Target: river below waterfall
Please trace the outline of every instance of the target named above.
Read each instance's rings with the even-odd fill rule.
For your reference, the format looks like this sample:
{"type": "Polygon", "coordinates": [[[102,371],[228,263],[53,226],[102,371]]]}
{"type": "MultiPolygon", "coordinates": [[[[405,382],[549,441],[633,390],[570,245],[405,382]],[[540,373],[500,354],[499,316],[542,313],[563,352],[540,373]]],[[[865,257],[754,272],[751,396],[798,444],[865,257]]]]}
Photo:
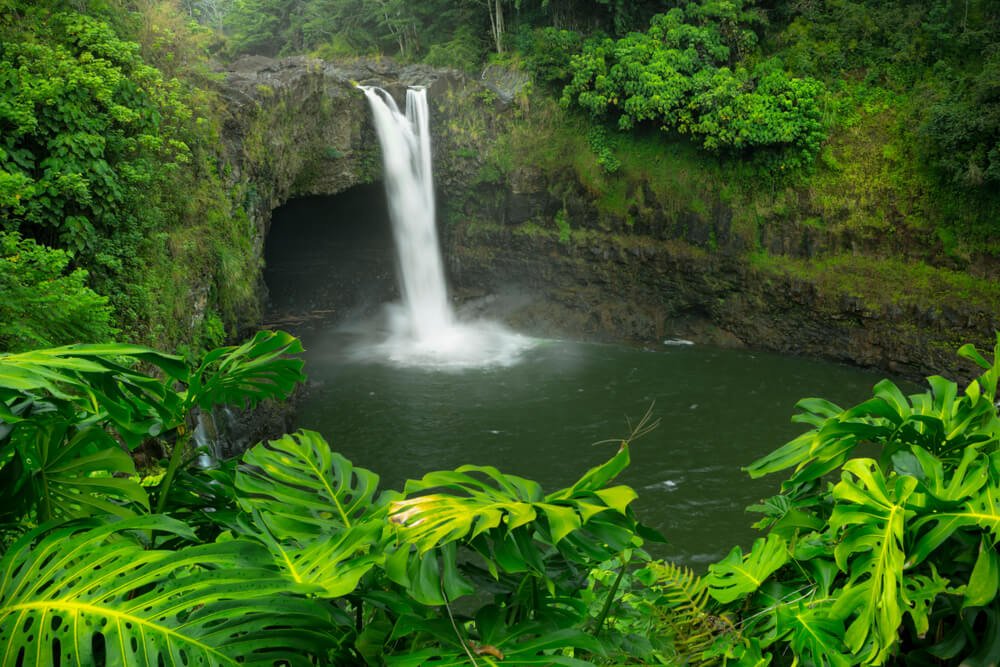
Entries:
{"type": "Polygon", "coordinates": [[[304,333],[310,389],[297,408],[296,427],[318,430],[353,463],[379,472],[384,488],[401,488],[406,479],[468,463],[492,466],[539,481],[547,491],[572,483],[581,473],[612,455],[617,444],[600,442],[628,434],[627,418],[637,422],[651,405],[661,426],[632,445],[633,463],[620,479],[640,493],[635,507],[642,521],[664,533],[670,544],[652,549],[657,556],[676,558],[695,567],[722,557],[733,544],[749,545],[756,535],[749,525],[756,519],[743,508],[778,489],[781,476],[752,481],[740,468],[801,432],[803,427],[789,422],[798,398],[818,395],[846,405],[864,399],[878,376],[849,367],[771,354],[681,345],[650,351],[623,346],[545,340],[526,352],[516,365],[483,369],[443,370],[395,366],[357,357],[358,334],[342,329],[321,327],[304,333]]]}

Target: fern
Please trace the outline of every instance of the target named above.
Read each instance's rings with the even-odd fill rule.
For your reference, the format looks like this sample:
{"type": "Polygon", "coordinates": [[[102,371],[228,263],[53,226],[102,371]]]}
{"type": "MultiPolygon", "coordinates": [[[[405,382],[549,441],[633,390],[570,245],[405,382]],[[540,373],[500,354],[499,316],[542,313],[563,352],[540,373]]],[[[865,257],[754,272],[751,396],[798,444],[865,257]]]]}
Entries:
{"type": "Polygon", "coordinates": [[[659,561],[652,563],[636,574],[647,586],[658,594],[653,610],[662,626],[666,627],[672,636],[674,649],[683,663],[694,666],[712,664],[715,660],[702,657],[712,646],[719,634],[737,631],[728,618],[712,615],[708,608],[711,603],[706,582],[686,566],[659,561]]]}

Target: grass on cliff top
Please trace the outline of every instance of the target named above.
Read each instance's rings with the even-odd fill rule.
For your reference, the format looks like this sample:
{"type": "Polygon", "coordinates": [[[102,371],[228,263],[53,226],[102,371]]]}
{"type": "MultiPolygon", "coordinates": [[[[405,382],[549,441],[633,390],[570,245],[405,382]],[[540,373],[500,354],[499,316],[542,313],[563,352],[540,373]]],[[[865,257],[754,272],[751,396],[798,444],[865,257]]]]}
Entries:
{"type": "Polygon", "coordinates": [[[964,306],[995,317],[1000,311],[1000,283],[945,268],[934,267],[921,262],[907,262],[893,258],[876,258],[844,254],[809,260],[757,253],[750,257],[753,266],[767,273],[792,276],[814,283],[821,292],[833,295],[846,295],[862,299],[867,306],[874,309],[886,305],[923,309],[937,309],[960,303],[964,306]]]}
{"type": "Polygon", "coordinates": [[[654,203],[644,201],[643,186],[655,196],[656,202],[670,214],[690,207],[692,200],[711,201],[713,195],[726,187],[714,158],[705,155],[689,142],[670,141],[658,130],[623,134],[610,128],[606,133],[607,146],[622,165],[617,172],[608,174],[600,165],[588,137],[593,125],[585,115],[561,109],[554,98],[538,94],[532,100],[532,110],[523,123],[519,123],[512,129],[512,150],[520,161],[552,176],[570,171],[595,202],[602,213],[627,218],[631,205],[645,206],[654,203]]]}
{"type": "Polygon", "coordinates": [[[828,104],[830,135],[812,171],[782,180],[771,179],[747,160],[723,159],[697,148],[693,143],[650,128],[624,133],[606,127],[604,144],[621,165],[615,173],[604,172],[588,136],[595,125],[586,115],[562,110],[554,98],[541,93],[531,97],[531,112],[511,128],[510,154],[544,174],[554,196],[570,197],[580,186],[592,197],[600,214],[630,222],[633,215],[670,220],[684,214],[709,215],[715,201],[732,208],[734,230],[752,241],[760,224],[779,232],[789,224],[793,234],[803,224],[841,235],[875,241],[890,234],[900,234],[960,260],[978,252],[1000,257],[1000,233],[990,221],[1000,219],[1000,214],[943,185],[918,157],[916,130],[908,125],[907,107],[921,103],[916,92],[907,97],[866,84],[855,84],[831,94],[828,104]]]}

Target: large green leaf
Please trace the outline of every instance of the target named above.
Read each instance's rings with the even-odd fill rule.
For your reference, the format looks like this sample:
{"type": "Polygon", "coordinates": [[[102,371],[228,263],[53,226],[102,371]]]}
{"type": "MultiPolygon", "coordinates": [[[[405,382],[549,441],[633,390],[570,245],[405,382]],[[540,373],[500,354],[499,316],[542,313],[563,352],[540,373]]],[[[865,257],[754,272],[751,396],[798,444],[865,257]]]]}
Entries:
{"type": "MultiPolygon", "coordinates": [[[[427,473],[420,481],[410,480],[404,490],[409,497],[391,503],[389,516],[404,541],[417,547],[422,553],[442,544],[466,538],[472,539],[485,532],[498,527],[510,531],[535,521],[543,504],[541,489],[535,482],[511,475],[505,475],[494,468],[483,466],[462,466],[456,470],[427,473]],[[416,494],[439,488],[445,492],[416,494]]],[[[557,524],[571,520],[555,511],[557,524]]]]}
{"type": "Polygon", "coordinates": [[[328,612],[316,602],[289,594],[289,583],[270,568],[268,555],[253,542],[233,541],[182,548],[176,551],[146,549],[135,537],[145,531],[162,531],[192,540],[194,536],[186,525],[159,515],[120,521],[89,520],[40,528],[22,537],[0,560],[0,664],[97,664],[99,655],[108,664],[144,666],[160,664],[271,665],[278,661],[292,665],[312,665],[310,656],[323,657],[335,639],[328,612]]]}
{"type": "Polygon", "coordinates": [[[267,547],[280,571],[293,583],[314,585],[321,589],[317,594],[329,598],[337,598],[350,594],[356,589],[361,578],[374,567],[384,561],[384,555],[378,547],[382,532],[382,523],[377,521],[363,522],[327,535],[322,535],[309,539],[299,539],[279,536],[260,513],[255,514],[241,523],[241,532],[245,535],[258,539],[267,547]]]}
{"type": "Polygon", "coordinates": [[[984,537],[980,544],[978,556],[966,588],[963,607],[985,606],[991,603],[996,597],[1000,588],[1000,555],[993,544],[984,537]]]}
{"type": "Polygon", "coordinates": [[[473,594],[477,591],[472,583],[460,573],[458,559],[458,543],[450,542],[418,554],[417,548],[405,543],[396,547],[385,558],[385,572],[389,579],[403,587],[410,596],[421,604],[431,606],[445,605],[456,599],[473,594]]]}
{"type": "Polygon", "coordinates": [[[766,539],[762,538],[757,539],[750,551],[744,556],[741,548],[737,546],[732,549],[725,559],[709,566],[709,574],[704,578],[710,594],[714,599],[725,604],[746,596],[756,591],[766,579],[789,560],[787,541],[773,532],[766,539]]]}
{"type": "Polygon", "coordinates": [[[164,382],[139,371],[127,364],[143,363],[160,369],[169,380],[187,381],[188,371],[182,359],[140,346],[117,344],[104,345],[74,345],[15,354],[0,354],[0,406],[3,410],[0,419],[17,422],[31,419],[29,414],[14,415],[10,410],[12,403],[25,397],[46,401],[48,410],[65,406],[63,413],[67,418],[78,414],[96,421],[106,421],[127,442],[134,445],[146,437],[157,434],[180,419],[183,413],[180,397],[164,382]]]}
{"type": "Polygon", "coordinates": [[[834,553],[838,566],[850,576],[831,612],[831,616],[845,620],[852,617],[845,636],[845,643],[852,652],[867,651],[861,659],[864,664],[882,664],[893,649],[906,607],[903,586],[903,569],[906,558],[903,548],[904,527],[911,512],[905,505],[918,482],[910,476],[896,476],[890,481],[885,478],[878,464],[870,459],[855,459],[845,465],[842,479],[832,491],[837,503],[830,519],[831,529],[843,532],[834,553]]]}
{"type": "Polygon", "coordinates": [[[929,568],[930,575],[908,573],[904,579],[903,597],[906,605],[906,614],[910,616],[918,637],[926,636],[930,626],[930,617],[938,596],[957,592],[948,586],[948,581],[941,577],[932,563],[929,568]]]}
{"type": "Polygon", "coordinates": [[[973,446],[966,447],[960,460],[957,465],[949,465],[946,471],[943,460],[918,446],[912,446],[912,453],[919,463],[922,473],[920,487],[939,503],[938,509],[966,501],[977,493],[988,481],[989,460],[981,455],[977,447],[973,446]]]}
{"type": "Polygon", "coordinates": [[[844,645],[844,622],[830,616],[828,604],[820,605],[800,601],[795,603],[779,605],[777,609],[777,633],[781,636],[787,636],[789,643],[798,659],[812,665],[828,665],[832,667],[849,667],[854,661],[844,645]]]}
{"type": "Polygon", "coordinates": [[[791,468],[796,469],[785,486],[818,479],[841,466],[860,443],[873,442],[883,447],[886,460],[907,445],[917,446],[937,456],[948,456],[969,446],[985,444],[1000,435],[1000,420],[990,392],[981,388],[992,381],[985,377],[971,384],[964,394],[960,395],[956,384],[938,376],[928,377],[929,391],[906,397],[894,383],[886,379],[875,385],[872,398],[846,411],[822,399],[805,399],[797,405],[804,412],[793,419],[814,427],[746,468],[753,478],[791,468]]]}
{"type": "Polygon", "coordinates": [[[907,567],[912,567],[920,563],[934,552],[959,530],[971,528],[985,531],[994,545],[1000,541],[1000,486],[995,482],[990,482],[978,494],[964,503],[957,510],[937,512],[925,515],[913,522],[911,532],[920,536],[910,551],[907,567]]]}
{"type": "Polygon", "coordinates": [[[282,331],[260,331],[250,340],[240,346],[217,348],[206,355],[199,366],[190,374],[186,396],[186,404],[207,408],[218,405],[248,403],[252,407],[262,400],[270,398],[283,398],[289,395],[296,384],[304,381],[306,377],[302,373],[303,363],[302,359],[287,357],[302,352],[303,348],[296,338],[282,331]]]}
{"type": "Polygon", "coordinates": [[[972,361],[985,370],[977,382],[977,387],[989,401],[996,401],[998,382],[1000,378],[1000,332],[996,332],[996,342],[993,353],[994,358],[992,363],[986,360],[972,344],[966,344],[959,349],[958,354],[963,357],[972,361]]]}
{"type": "Polygon", "coordinates": [[[406,498],[390,504],[390,518],[402,539],[424,551],[450,541],[475,538],[495,528],[506,534],[530,523],[542,529],[545,537],[552,545],[557,545],[574,533],[588,526],[599,530],[599,518],[608,515],[627,516],[630,503],[636,498],[635,492],[627,486],[598,487],[612,479],[627,461],[627,449],[622,448],[608,464],[588,471],[577,485],[545,496],[537,483],[512,475],[506,475],[489,466],[462,466],[454,471],[432,472],[417,481],[410,480],[405,487],[406,498]]]}
{"type": "Polygon", "coordinates": [[[325,597],[339,597],[352,592],[363,575],[385,560],[385,552],[381,546],[386,512],[375,500],[379,477],[368,470],[354,467],[347,459],[332,451],[320,435],[310,431],[301,431],[255,447],[245,453],[235,477],[236,496],[240,505],[248,514],[240,524],[241,532],[261,541],[272,555],[277,566],[292,582],[317,585],[325,597]]]}
{"type": "Polygon", "coordinates": [[[356,468],[344,457],[332,451],[324,439],[317,432],[303,430],[260,445],[245,452],[237,472],[235,484],[241,507],[248,512],[261,512],[274,530],[283,537],[309,538],[348,528],[367,520],[380,510],[381,504],[375,498],[379,480],[377,474],[362,468],[356,468]]]}
{"type": "Polygon", "coordinates": [[[11,438],[11,446],[20,453],[25,469],[22,474],[26,481],[25,489],[18,494],[30,505],[20,505],[25,510],[34,510],[41,521],[57,518],[73,518],[105,513],[131,517],[136,509],[148,510],[148,494],[131,476],[136,472],[132,458],[101,428],[92,426],[75,431],[61,418],[54,416],[20,425],[11,438]]]}

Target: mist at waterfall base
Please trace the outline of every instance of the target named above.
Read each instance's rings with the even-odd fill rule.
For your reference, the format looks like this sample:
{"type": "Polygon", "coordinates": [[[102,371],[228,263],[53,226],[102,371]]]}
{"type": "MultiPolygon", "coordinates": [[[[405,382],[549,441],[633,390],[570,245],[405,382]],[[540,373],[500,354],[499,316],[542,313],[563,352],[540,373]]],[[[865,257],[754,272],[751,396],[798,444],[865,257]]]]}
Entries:
{"type": "Polygon", "coordinates": [[[383,159],[385,187],[395,244],[402,303],[388,305],[384,311],[386,335],[380,340],[362,342],[352,347],[358,357],[374,360],[383,359],[395,365],[452,369],[510,365],[517,362],[522,352],[534,345],[533,339],[513,332],[498,323],[483,320],[463,321],[457,319],[449,301],[436,227],[436,215],[426,88],[412,88],[407,91],[405,113],[401,112],[391,95],[377,87],[362,87],[372,111],[383,159]]]}

